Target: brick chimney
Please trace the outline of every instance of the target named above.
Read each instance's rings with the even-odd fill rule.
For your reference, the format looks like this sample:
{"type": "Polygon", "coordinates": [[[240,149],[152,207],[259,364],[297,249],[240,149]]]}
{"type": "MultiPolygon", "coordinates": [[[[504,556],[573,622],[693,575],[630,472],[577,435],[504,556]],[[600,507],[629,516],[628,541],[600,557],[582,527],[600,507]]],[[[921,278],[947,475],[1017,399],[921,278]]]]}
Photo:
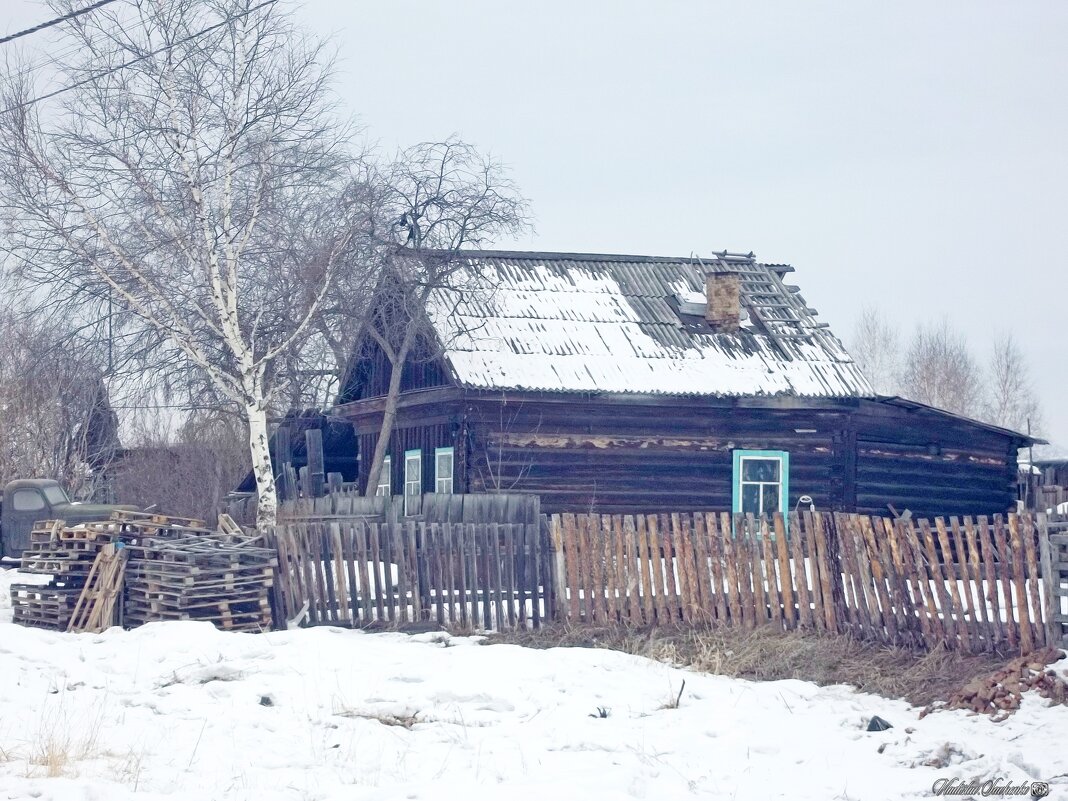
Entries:
{"type": "Polygon", "coordinates": [[[739,275],[734,273],[711,273],[706,276],[706,292],[707,304],[705,314],[706,320],[719,332],[731,333],[739,330],[741,318],[741,280],[739,275]]]}

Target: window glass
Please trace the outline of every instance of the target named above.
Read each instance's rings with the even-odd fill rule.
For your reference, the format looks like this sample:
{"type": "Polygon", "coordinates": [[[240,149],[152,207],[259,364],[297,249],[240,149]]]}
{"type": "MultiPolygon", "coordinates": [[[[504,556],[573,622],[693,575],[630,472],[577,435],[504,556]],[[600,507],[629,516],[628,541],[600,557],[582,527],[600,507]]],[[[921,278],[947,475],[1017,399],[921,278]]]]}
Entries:
{"type": "Polygon", "coordinates": [[[411,499],[419,497],[422,493],[422,475],[421,450],[405,451],[404,477],[405,481],[404,493],[405,515],[414,512],[415,505],[411,499]]]}
{"type": "Polygon", "coordinates": [[[388,496],[392,495],[391,478],[392,467],[390,455],[386,455],[384,458],[375,495],[378,496],[388,496]]]}
{"type": "Polygon", "coordinates": [[[779,482],[780,463],[778,459],[758,458],[748,458],[743,458],[742,465],[743,481],[770,482],[779,482]]]}
{"type": "Polygon", "coordinates": [[[54,506],[69,503],[69,499],[64,490],[59,485],[52,485],[42,488],[48,503],[54,506]]]}
{"type": "Polygon", "coordinates": [[[788,453],[780,451],[736,451],[734,462],[734,510],[745,514],[768,515],[786,511],[788,488],[788,453]]]}
{"type": "Polygon", "coordinates": [[[454,452],[453,448],[438,448],[435,452],[435,492],[440,493],[449,494],[453,492],[453,476],[454,452]]]}
{"type": "Polygon", "coordinates": [[[36,489],[19,489],[14,492],[12,500],[12,504],[15,511],[37,511],[46,508],[45,500],[36,489]]]}

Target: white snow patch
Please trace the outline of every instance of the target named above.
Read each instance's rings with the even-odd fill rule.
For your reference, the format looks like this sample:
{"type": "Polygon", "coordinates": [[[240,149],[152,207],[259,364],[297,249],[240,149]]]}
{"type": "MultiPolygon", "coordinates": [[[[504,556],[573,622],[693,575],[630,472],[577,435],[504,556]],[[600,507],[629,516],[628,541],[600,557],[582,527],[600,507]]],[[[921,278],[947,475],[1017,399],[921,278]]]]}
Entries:
{"type": "MultiPolygon", "coordinates": [[[[903,702],[799,681],[756,683],[694,673],[610,650],[574,649],[533,650],[441,634],[368,634],[328,627],[252,635],[227,634],[203,623],[162,623],[96,635],[56,634],[0,622],[0,798],[62,801],[147,799],[235,801],[402,799],[653,799],[710,798],[819,800],[922,798],[938,777],[994,777],[1018,781],[1055,777],[1054,794],[1067,792],[1068,754],[1056,733],[1068,731],[1068,709],[1028,696],[1019,712],[1001,724],[957,711],[918,718],[918,710],[903,702]],[[40,756],[49,746],[69,757],[50,779],[40,756]],[[895,725],[886,732],[868,733],[864,724],[875,714],[895,725]],[[664,708],[686,680],[680,709],[664,708]],[[946,767],[924,765],[942,755],[946,767]]],[[[13,571],[0,571],[0,587],[10,584],[13,571]]]]}

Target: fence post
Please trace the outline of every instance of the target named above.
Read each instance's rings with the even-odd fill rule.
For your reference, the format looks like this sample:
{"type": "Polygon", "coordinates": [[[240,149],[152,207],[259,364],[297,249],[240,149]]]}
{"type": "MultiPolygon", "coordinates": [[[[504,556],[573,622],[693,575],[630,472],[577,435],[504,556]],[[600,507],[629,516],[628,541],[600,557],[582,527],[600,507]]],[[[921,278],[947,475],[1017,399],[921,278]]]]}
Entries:
{"type": "Polygon", "coordinates": [[[1042,614],[1045,618],[1046,644],[1058,648],[1064,647],[1064,624],[1057,619],[1060,610],[1059,597],[1059,574],[1054,573],[1047,515],[1039,512],[1035,517],[1040,549],[1041,574],[1044,585],[1044,593],[1042,614]]]}
{"type": "Polygon", "coordinates": [[[566,607],[566,579],[565,558],[561,525],[561,517],[558,513],[549,517],[545,516],[541,519],[549,521],[549,540],[550,548],[549,561],[552,580],[551,597],[554,601],[552,610],[546,603],[546,618],[551,622],[556,622],[556,614],[562,614],[562,609],[566,607]]]}

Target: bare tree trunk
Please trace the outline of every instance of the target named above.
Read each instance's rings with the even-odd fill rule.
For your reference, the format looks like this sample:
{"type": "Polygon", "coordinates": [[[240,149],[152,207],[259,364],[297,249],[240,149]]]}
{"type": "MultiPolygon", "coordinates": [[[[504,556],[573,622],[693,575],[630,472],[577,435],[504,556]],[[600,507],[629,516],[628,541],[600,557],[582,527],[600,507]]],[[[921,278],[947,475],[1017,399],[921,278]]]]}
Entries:
{"type": "Polygon", "coordinates": [[[396,358],[391,360],[391,375],[383,412],[383,420],[379,432],[365,490],[365,497],[372,497],[376,494],[380,475],[391,437],[392,430],[396,419],[404,367],[414,339],[414,329],[409,329],[406,333],[396,358]]]}
{"type": "Polygon", "coordinates": [[[277,495],[269,444],[266,411],[260,404],[247,404],[246,410],[249,432],[249,441],[253,472],[256,482],[258,498],[257,507],[257,528],[261,533],[268,527],[275,525],[277,518],[277,495]]]}

